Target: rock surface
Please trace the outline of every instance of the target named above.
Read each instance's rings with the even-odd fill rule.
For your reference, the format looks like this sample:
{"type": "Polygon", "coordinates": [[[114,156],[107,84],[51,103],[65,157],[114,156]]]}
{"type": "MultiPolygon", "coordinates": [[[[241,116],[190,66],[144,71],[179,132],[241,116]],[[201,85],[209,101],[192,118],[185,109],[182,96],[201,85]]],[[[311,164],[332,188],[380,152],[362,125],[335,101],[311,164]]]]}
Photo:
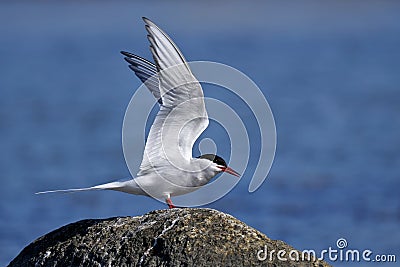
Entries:
{"type": "Polygon", "coordinates": [[[28,246],[11,262],[9,266],[330,266],[326,263],[321,261],[279,261],[275,252],[273,259],[261,261],[257,258],[257,251],[264,250],[258,255],[263,257],[266,245],[269,254],[271,250],[287,250],[285,257],[289,259],[288,254],[293,248],[281,241],[271,240],[265,235],[227,214],[211,209],[195,209],[183,208],[177,209],[154,211],[139,217],[120,217],[105,219],[92,219],[79,221],[60,228],[39,238],[28,246]]]}

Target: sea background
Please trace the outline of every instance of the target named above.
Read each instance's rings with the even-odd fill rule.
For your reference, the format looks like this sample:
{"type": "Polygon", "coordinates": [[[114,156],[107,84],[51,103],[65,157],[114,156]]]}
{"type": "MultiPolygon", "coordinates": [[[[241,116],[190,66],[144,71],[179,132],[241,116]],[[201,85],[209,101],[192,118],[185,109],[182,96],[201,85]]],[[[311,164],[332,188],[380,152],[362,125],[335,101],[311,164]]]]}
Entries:
{"type": "MultiPolygon", "coordinates": [[[[272,238],[282,240],[299,249],[321,250],[336,247],[336,239],[346,238],[349,249],[370,249],[376,254],[395,254],[400,261],[400,72],[400,1],[315,1],[223,2],[203,1],[198,3],[150,1],[137,2],[125,1],[39,1],[1,1],[0,9],[0,266],[6,265],[27,245],[40,236],[69,223],[82,219],[140,215],[167,206],[153,199],[114,192],[94,192],[75,194],[33,195],[40,190],[89,186],[129,176],[122,152],[121,135],[123,116],[130,99],[141,83],[127,67],[118,51],[127,50],[151,59],[141,16],[146,16],[153,20],[172,36],[188,60],[206,60],[219,62],[235,67],[250,77],[261,89],[268,100],[275,118],[277,130],[277,147],[275,160],[267,179],[257,191],[251,194],[246,190],[252,177],[245,174],[238,185],[222,199],[205,206],[229,213],[272,238]]],[[[343,262],[334,262],[334,266],[348,266],[343,262]]],[[[368,266],[363,263],[354,263],[350,266],[368,266]]],[[[387,263],[367,265],[396,266],[387,263]]],[[[137,131],[144,131],[140,124],[137,131]]]]}

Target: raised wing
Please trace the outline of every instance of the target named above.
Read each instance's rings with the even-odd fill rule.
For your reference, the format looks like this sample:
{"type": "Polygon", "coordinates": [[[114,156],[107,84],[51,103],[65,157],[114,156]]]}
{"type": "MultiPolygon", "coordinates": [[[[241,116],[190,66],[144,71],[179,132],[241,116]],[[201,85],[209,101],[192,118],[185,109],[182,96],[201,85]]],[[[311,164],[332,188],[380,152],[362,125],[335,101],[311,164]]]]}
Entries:
{"type": "Polygon", "coordinates": [[[125,57],[124,59],[130,64],[129,67],[136,75],[146,86],[158,101],[160,104],[162,103],[159,86],[159,82],[157,72],[157,68],[155,64],[139,56],[125,51],[120,51],[125,57]]]}
{"type": "Polygon", "coordinates": [[[148,35],[148,39],[150,43],[150,49],[152,53],[158,73],[159,91],[162,102],[160,109],[150,130],[146,144],[143,158],[138,175],[142,175],[159,167],[173,165],[178,168],[187,164],[192,157],[192,148],[194,143],[208,125],[208,116],[205,108],[203,91],[200,84],[191,72],[187,63],[182,54],[170,38],[157,26],[151,21],[146,18],[143,18],[148,35]]]}

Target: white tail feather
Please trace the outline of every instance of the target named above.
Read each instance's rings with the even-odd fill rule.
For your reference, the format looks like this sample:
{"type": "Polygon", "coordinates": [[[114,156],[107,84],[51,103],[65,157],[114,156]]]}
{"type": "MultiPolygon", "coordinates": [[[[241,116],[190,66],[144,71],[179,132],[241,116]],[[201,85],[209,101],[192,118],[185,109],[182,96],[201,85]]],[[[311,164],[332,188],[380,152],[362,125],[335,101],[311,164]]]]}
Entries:
{"type": "Polygon", "coordinates": [[[67,189],[53,190],[37,192],[34,194],[38,194],[57,193],[70,193],[83,191],[100,190],[114,190],[120,187],[121,187],[121,182],[110,182],[112,183],[108,183],[95,186],[86,188],[67,189]]]}
{"type": "Polygon", "coordinates": [[[53,190],[37,192],[35,194],[39,194],[56,193],[70,193],[82,191],[96,190],[100,190],[100,188],[97,188],[92,187],[88,188],[84,188],[70,189],[53,190]]]}

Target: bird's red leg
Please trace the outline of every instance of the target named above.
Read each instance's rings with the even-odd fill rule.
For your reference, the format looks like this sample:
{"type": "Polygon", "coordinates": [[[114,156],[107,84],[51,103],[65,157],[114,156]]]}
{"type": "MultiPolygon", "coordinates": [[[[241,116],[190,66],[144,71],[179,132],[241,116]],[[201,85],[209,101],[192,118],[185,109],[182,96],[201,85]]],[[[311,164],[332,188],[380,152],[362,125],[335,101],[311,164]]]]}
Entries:
{"type": "Polygon", "coordinates": [[[168,198],[167,197],[166,202],[168,205],[169,209],[176,208],[176,205],[175,207],[171,200],[172,199],[168,198]]]}

